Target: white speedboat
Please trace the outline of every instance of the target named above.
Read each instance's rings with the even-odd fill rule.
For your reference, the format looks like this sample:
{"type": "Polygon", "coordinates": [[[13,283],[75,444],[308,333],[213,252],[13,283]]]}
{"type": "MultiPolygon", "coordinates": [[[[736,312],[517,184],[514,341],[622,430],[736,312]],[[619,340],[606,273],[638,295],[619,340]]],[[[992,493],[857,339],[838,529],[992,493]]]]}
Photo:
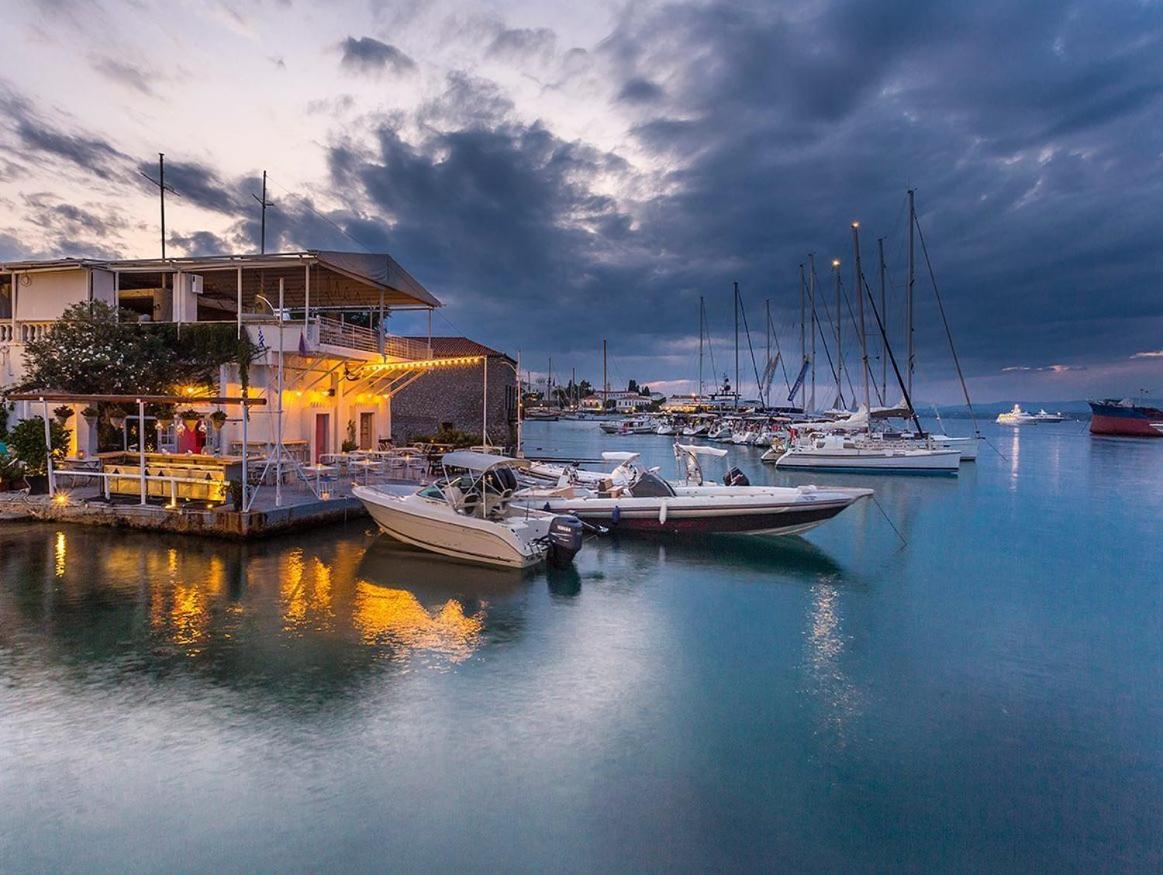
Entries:
{"type": "Polygon", "coordinates": [[[875,447],[872,441],[862,441],[842,434],[826,434],[813,436],[793,442],[775,464],[778,468],[856,472],[929,473],[958,474],[961,450],[938,448],[932,445],[914,446],[887,444],[875,447]]]}
{"type": "Polygon", "coordinates": [[[554,564],[568,564],[582,545],[582,523],[576,518],[511,504],[517,486],[516,470],[528,464],[524,460],[460,450],[443,456],[444,476],[428,486],[406,495],[376,486],[354,486],[352,491],[382,530],[398,540],[429,551],[466,561],[513,568],[527,568],[548,559],[554,564]]]}
{"type": "Polygon", "coordinates": [[[724,457],[727,451],[705,446],[675,445],[675,456],[686,472],[685,481],[672,483],[637,465],[638,453],[603,453],[603,457],[621,464],[600,482],[562,482],[552,489],[534,488],[520,492],[517,501],[555,513],[568,514],[621,531],[679,534],[706,533],[732,533],[790,535],[803,533],[834,517],[857,500],[872,494],[871,489],[805,486],[796,487],[750,486],[736,468],[729,472],[726,481],[735,485],[704,485],[698,460],[700,456],[724,457]]]}
{"type": "Polygon", "coordinates": [[[1019,404],[1015,404],[1010,411],[1001,413],[996,418],[997,423],[1005,425],[1016,425],[1035,424],[1039,421],[1036,415],[1031,414],[1022,410],[1019,404]]]}
{"type": "Polygon", "coordinates": [[[664,421],[659,424],[655,430],[655,433],[659,435],[670,436],[676,435],[679,429],[676,423],[672,421],[664,421]]]}

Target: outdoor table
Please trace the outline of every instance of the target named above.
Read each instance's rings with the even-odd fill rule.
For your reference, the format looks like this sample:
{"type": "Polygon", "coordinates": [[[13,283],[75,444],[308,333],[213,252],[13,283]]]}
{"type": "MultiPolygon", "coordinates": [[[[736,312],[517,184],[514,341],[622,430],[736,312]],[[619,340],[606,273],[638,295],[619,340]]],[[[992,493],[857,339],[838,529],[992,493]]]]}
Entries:
{"type": "Polygon", "coordinates": [[[321,496],[321,479],[324,474],[332,474],[337,472],[337,467],[320,464],[304,466],[302,470],[307,473],[315,475],[316,494],[321,496]]]}
{"type": "Polygon", "coordinates": [[[372,468],[376,468],[380,467],[381,463],[366,459],[361,459],[351,463],[351,468],[362,468],[364,472],[364,485],[367,485],[369,472],[372,468]]]}

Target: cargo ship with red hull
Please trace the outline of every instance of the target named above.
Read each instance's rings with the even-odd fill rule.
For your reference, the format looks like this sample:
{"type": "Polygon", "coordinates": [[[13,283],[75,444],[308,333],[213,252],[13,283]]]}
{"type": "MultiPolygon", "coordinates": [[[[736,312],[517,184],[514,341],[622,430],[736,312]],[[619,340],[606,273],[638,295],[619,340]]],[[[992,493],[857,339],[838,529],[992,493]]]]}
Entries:
{"type": "Polygon", "coordinates": [[[1097,435],[1145,437],[1163,438],[1163,411],[1157,408],[1138,405],[1128,400],[1121,401],[1120,400],[1088,401],[1092,411],[1090,433],[1097,435]]]}

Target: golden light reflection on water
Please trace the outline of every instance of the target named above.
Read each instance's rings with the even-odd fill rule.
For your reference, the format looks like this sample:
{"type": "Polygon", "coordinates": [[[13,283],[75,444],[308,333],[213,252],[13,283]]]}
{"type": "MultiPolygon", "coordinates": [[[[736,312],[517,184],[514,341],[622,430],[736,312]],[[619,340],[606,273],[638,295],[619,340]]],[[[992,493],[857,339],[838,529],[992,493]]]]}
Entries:
{"type": "Polygon", "coordinates": [[[848,725],[859,715],[860,703],[858,690],[844,672],[841,663],[846,648],[838,609],[839,591],[831,585],[817,582],[811,589],[812,601],[805,638],[807,647],[808,665],[814,689],[823,707],[823,722],[825,730],[835,734],[840,745],[845,745],[848,725]]]}
{"type": "Polygon", "coordinates": [[[66,535],[62,530],[56,533],[54,544],[54,571],[57,578],[64,577],[66,567],[67,549],[66,535]]]}
{"type": "Polygon", "coordinates": [[[332,571],[329,565],[316,556],[307,560],[302,549],[297,548],[288,553],[280,573],[280,595],[282,603],[283,628],[289,631],[309,626],[318,629],[330,629],[334,616],[332,600],[332,571]]]}
{"type": "Polygon", "coordinates": [[[479,644],[484,625],[483,611],[467,616],[460,602],[450,598],[438,611],[430,612],[420,603],[414,594],[405,590],[387,588],[360,581],[356,585],[352,620],[365,643],[397,645],[407,651],[424,650],[440,653],[456,663],[467,659],[479,644]]]}

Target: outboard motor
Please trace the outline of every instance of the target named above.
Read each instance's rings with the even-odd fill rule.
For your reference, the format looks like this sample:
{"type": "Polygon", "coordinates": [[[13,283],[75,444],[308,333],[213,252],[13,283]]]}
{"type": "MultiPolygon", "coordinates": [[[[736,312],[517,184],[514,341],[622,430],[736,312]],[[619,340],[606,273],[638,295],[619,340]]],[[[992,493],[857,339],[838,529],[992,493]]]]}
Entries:
{"type": "Polygon", "coordinates": [[[724,486],[749,486],[750,482],[746,475],[737,467],[732,467],[726,474],[723,479],[724,486]]]}
{"type": "Polygon", "coordinates": [[[547,556],[548,563],[554,567],[561,568],[569,566],[583,545],[583,522],[575,516],[569,515],[553,517],[550,524],[548,536],[549,548],[547,556]]]}

